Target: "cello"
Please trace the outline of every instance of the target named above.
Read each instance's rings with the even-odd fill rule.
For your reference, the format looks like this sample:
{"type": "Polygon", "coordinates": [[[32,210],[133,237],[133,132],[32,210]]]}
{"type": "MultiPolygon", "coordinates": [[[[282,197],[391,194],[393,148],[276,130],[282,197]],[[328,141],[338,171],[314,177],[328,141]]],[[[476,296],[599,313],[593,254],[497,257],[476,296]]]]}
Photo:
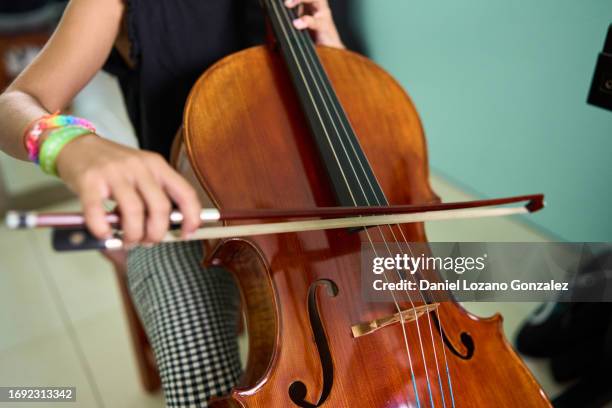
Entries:
{"type": "MultiPolygon", "coordinates": [[[[500,315],[484,320],[470,314],[454,301],[441,302],[435,310],[421,308],[430,303],[425,296],[417,299],[398,298],[392,303],[369,303],[360,298],[360,252],[363,244],[427,242],[423,223],[377,225],[369,228],[310,231],[223,239],[210,251],[206,261],[233,271],[240,288],[249,336],[249,356],[242,382],[226,397],[212,402],[211,407],[371,407],[378,408],[425,407],[550,407],[543,391],[503,336],[500,315]],[[396,315],[398,320],[368,335],[355,337],[351,330],[354,325],[396,315]],[[414,311],[415,319],[404,319],[405,311],[414,311]]],[[[294,29],[291,23],[295,15],[278,0],[262,0],[274,37],[273,44],[251,48],[224,58],[205,72],[194,86],[185,108],[181,148],[176,162],[190,169],[216,208],[278,209],[433,204],[440,202],[430,186],[426,143],[419,116],[407,94],[391,76],[365,57],[345,50],[314,46],[308,33],[294,29]]],[[[229,221],[225,225],[242,224],[243,220],[229,221]]]]}
{"type": "MultiPolygon", "coordinates": [[[[208,245],[206,263],[226,268],[234,274],[240,290],[249,338],[249,352],[246,370],[240,382],[228,396],[210,401],[213,408],[323,407],[378,408],[437,407],[551,407],[545,394],[503,336],[500,316],[484,319],[473,316],[454,301],[434,303],[426,292],[417,297],[399,296],[389,303],[369,302],[362,298],[360,275],[362,247],[427,242],[423,222],[400,223],[399,218],[394,222],[374,224],[366,228],[292,230],[271,234],[237,234],[208,245]],[[376,330],[366,330],[383,321],[376,330]]],[[[174,162],[177,168],[202,189],[226,227],[241,227],[251,218],[266,226],[270,219],[257,216],[273,210],[276,218],[289,218],[320,208],[381,208],[398,206],[435,207],[440,201],[430,186],[426,141],[418,114],[408,95],[392,77],[368,59],[349,51],[315,46],[307,33],[292,28],[295,15],[278,0],[262,0],[275,39],[272,44],[247,49],[222,59],[203,74],[193,88],[186,105],[182,132],[176,143],[174,162]],[[220,217],[235,208],[256,209],[247,217],[220,217]]]]}

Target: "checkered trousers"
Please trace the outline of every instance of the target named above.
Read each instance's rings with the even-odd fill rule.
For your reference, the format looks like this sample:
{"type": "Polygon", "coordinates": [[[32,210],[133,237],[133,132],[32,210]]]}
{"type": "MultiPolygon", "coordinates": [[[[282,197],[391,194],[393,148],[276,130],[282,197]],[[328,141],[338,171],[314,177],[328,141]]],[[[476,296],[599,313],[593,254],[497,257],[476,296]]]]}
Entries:
{"type": "Polygon", "coordinates": [[[183,242],[157,245],[151,248],[135,248],[128,253],[128,281],[132,297],[152,346],[159,370],[166,401],[168,407],[206,407],[209,397],[227,394],[236,383],[241,373],[241,367],[237,342],[238,302],[237,288],[229,272],[217,267],[203,268],[201,264],[203,257],[201,244],[197,242],[183,242]]]}

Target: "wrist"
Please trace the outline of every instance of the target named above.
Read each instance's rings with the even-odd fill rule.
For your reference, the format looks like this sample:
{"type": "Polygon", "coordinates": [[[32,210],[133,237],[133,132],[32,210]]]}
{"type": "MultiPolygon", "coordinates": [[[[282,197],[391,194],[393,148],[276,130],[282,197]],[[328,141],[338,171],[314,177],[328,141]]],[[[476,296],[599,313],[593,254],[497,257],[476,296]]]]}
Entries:
{"type": "Polygon", "coordinates": [[[41,147],[39,164],[42,171],[47,174],[55,176],[58,176],[57,161],[59,156],[62,151],[76,140],[85,136],[92,134],[90,130],[77,127],[64,127],[51,132],[47,139],[41,147]]]}
{"type": "Polygon", "coordinates": [[[72,164],[78,163],[79,158],[87,157],[84,152],[96,150],[96,144],[102,141],[100,137],[94,133],[90,133],[77,138],[64,146],[62,150],[58,154],[56,160],[56,166],[57,176],[61,178],[67,174],[72,164]]]}

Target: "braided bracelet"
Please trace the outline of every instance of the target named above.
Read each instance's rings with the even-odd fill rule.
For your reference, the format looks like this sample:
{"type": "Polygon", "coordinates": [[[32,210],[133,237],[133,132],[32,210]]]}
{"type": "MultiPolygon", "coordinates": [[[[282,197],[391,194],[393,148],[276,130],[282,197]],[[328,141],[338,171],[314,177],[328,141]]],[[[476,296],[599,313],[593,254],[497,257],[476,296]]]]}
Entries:
{"type": "Polygon", "coordinates": [[[96,132],[95,128],[92,123],[84,119],[67,115],[59,115],[58,112],[50,115],[46,115],[36,120],[27,127],[24,138],[25,147],[28,153],[29,160],[37,164],[39,163],[40,145],[42,134],[47,130],[69,126],[80,127],[88,130],[92,133],[96,132]]]}
{"type": "Polygon", "coordinates": [[[70,142],[75,139],[82,136],[93,133],[90,129],[82,127],[65,126],[52,131],[43,143],[40,149],[40,166],[42,171],[47,174],[57,176],[57,171],[56,164],[57,158],[62,149],[70,142]]]}

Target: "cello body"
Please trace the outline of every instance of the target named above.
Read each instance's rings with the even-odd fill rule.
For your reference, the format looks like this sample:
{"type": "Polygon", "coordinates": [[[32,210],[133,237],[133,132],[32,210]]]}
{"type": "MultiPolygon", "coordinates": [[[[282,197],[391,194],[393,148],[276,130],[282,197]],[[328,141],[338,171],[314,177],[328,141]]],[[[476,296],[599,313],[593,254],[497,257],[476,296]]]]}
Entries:
{"type": "MultiPolygon", "coordinates": [[[[354,339],[350,326],[396,313],[394,304],[365,302],[362,298],[360,276],[362,243],[368,242],[367,231],[329,230],[222,240],[208,253],[206,263],[225,267],[234,274],[240,289],[249,337],[249,357],[243,378],[228,396],[210,402],[212,407],[362,407],[385,408],[428,407],[550,407],[550,403],[533,377],[503,336],[500,316],[484,319],[471,315],[455,302],[442,302],[438,309],[439,322],[422,317],[409,323],[391,325],[368,335],[354,339]]],[[[338,205],[281,54],[271,47],[259,46],[226,57],[205,72],[194,87],[186,105],[182,136],[184,152],[199,183],[217,208],[306,208],[338,205]]],[[[419,117],[408,96],[392,77],[366,58],[345,50],[317,47],[317,53],[351,123],[373,171],[390,204],[421,204],[439,201],[430,186],[426,143],[419,117]]],[[[392,241],[401,233],[405,242],[427,242],[423,224],[416,223],[388,229],[369,229],[369,238],[377,242],[392,241]]],[[[412,305],[403,298],[399,305],[408,310],[412,305]]]]}

